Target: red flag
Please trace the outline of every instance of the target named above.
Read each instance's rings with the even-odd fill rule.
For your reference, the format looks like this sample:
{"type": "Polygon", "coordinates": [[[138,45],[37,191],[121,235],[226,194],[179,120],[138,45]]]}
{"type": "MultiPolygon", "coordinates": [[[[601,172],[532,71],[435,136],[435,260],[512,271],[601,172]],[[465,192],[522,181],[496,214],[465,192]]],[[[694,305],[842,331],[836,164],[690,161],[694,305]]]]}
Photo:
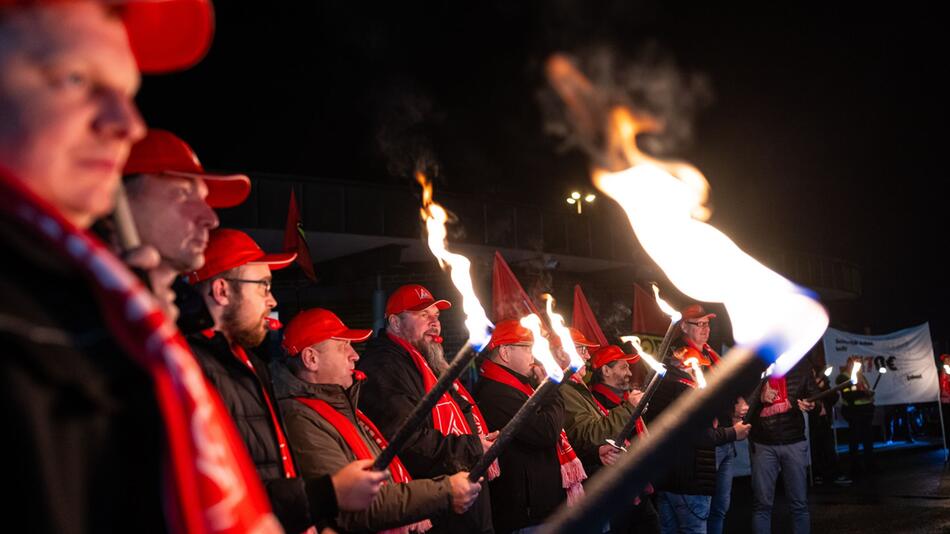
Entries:
{"type": "Polygon", "coordinates": [[[494,256],[492,291],[492,320],[496,323],[504,320],[520,318],[533,313],[544,319],[517,279],[500,253],[496,251],[494,256]]]}
{"type": "Polygon", "coordinates": [[[660,336],[664,335],[670,323],[670,318],[660,310],[652,293],[641,288],[638,284],[634,284],[633,321],[633,332],[637,334],[652,334],[660,336]]]}
{"type": "Polygon", "coordinates": [[[609,343],[594,315],[584,294],[579,284],[574,287],[574,295],[573,318],[572,326],[581,332],[590,340],[596,342],[602,346],[607,346],[609,343]]]}
{"type": "Polygon", "coordinates": [[[297,257],[296,261],[307,277],[313,281],[317,281],[313,267],[313,263],[300,217],[295,196],[295,191],[291,187],[291,192],[284,238],[284,250],[288,252],[297,252],[297,257]]]}

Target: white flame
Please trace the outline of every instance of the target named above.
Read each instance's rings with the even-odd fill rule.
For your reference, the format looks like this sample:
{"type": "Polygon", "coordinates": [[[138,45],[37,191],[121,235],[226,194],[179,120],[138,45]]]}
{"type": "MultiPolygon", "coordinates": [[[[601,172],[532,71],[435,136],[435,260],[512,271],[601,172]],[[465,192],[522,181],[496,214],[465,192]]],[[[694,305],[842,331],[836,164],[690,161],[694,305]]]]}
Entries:
{"type": "Polygon", "coordinates": [[[708,213],[704,205],[708,189],[705,179],[694,167],[680,163],[665,163],[640,153],[635,146],[636,125],[623,123],[633,118],[629,114],[614,112],[614,118],[628,154],[627,159],[634,166],[618,172],[597,171],[594,175],[594,184],[622,206],[641,245],[679,290],[697,301],[724,303],[732,322],[734,338],[739,343],[758,347],[760,354],[775,361],[777,375],[784,375],[819,339],[828,326],[828,313],[808,292],[778,275],[744,252],[725,234],[699,219],[708,213]],[[695,262],[696,257],[717,259],[710,262],[695,262]]]}
{"type": "Polygon", "coordinates": [[[887,372],[887,368],[882,366],[882,367],[879,368],[878,371],[880,374],[886,374],[887,372]]]}
{"type": "Polygon", "coordinates": [[[550,345],[547,339],[541,334],[541,319],[534,313],[521,318],[519,322],[522,326],[531,330],[534,340],[532,347],[532,353],[535,359],[541,363],[547,375],[552,381],[559,382],[563,379],[563,372],[556,360],[551,352],[550,345]]]}
{"type": "Polygon", "coordinates": [[[950,374],[950,364],[944,364],[943,367],[945,373],[950,374]]]}
{"type": "Polygon", "coordinates": [[[655,297],[655,299],[660,309],[671,318],[671,322],[678,322],[681,318],[681,314],[671,306],[663,299],[659,295],[659,289],[656,284],[651,284],[655,297]]]}
{"type": "Polygon", "coordinates": [[[830,374],[831,376],[833,370],[833,366],[828,366],[824,371],[824,373],[823,373],[825,377],[830,377],[830,374]]]}
{"type": "Polygon", "coordinates": [[[851,375],[850,377],[850,381],[852,385],[858,385],[858,374],[862,366],[861,362],[854,361],[852,365],[851,375]]]}
{"type": "Polygon", "coordinates": [[[462,307],[466,316],[465,324],[469,334],[469,342],[480,351],[490,340],[492,326],[473,289],[470,272],[471,262],[464,256],[450,252],[446,249],[447,235],[445,224],[448,218],[447,212],[442,206],[432,201],[432,191],[431,184],[421,172],[417,172],[416,177],[423,189],[423,205],[421,212],[428,233],[427,242],[430,250],[438,260],[441,267],[449,266],[451,280],[462,296],[462,307]]]}
{"type": "Polygon", "coordinates": [[[543,297],[546,302],[546,311],[552,328],[560,340],[562,348],[568,355],[570,359],[570,368],[575,372],[586,364],[580,356],[577,351],[573,340],[568,329],[565,325],[563,317],[553,311],[553,297],[546,293],[543,297]]]}
{"type": "Polygon", "coordinates": [[[665,366],[660,363],[651,355],[642,348],[640,338],[636,336],[622,336],[620,339],[624,342],[629,342],[636,350],[641,359],[656,372],[664,377],[666,370],[665,366]]]}
{"type": "Polygon", "coordinates": [[[688,365],[692,368],[694,376],[699,388],[702,389],[706,387],[706,382],[698,359],[694,357],[691,357],[684,360],[684,364],[688,365]]]}

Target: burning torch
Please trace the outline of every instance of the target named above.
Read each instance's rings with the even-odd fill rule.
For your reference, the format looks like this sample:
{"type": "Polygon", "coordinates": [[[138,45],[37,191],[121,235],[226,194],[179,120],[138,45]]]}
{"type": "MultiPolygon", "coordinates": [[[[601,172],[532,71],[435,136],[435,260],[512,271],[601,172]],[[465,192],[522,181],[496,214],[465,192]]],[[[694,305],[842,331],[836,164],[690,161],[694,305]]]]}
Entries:
{"type": "Polygon", "coordinates": [[[448,218],[447,213],[442,206],[432,201],[432,185],[421,172],[417,172],[416,177],[423,189],[423,204],[421,212],[428,234],[428,246],[443,268],[449,267],[451,280],[462,296],[462,306],[466,317],[465,324],[469,334],[468,340],[456,354],[448,368],[443,372],[434,386],[420,401],[394,434],[388,445],[376,459],[371,467],[375,470],[384,470],[397,455],[417,429],[430,414],[433,407],[490,339],[492,325],[475,294],[470,277],[470,261],[464,256],[450,252],[446,249],[447,233],[445,225],[448,218]]]}
{"type": "Polygon", "coordinates": [[[807,399],[804,399],[808,402],[814,402],[827,396],[833,393],[844,389],[850,386],[856,386],[858,383],[858,374],[861,368],[862,364],[856,360],[853,361],[849,380],[842,382],[831,388],[807,399]]]}
{"type": "Polygon", "coordinates": [[[632,344],[637,351],[640,357],[654,372],[640,400],[635,407],[631,417],[614,439],[608,439],[607,443],[621,450],[626,450],[624,444],[634,433],[638,421],[648,406],[651,399],[659,387],[662,380],[666,373],[666,367],[658,362],[655,358],[642,349],[639,338],[635,336],[622,336],[621,340],[632,344]]]}
{"type": "Polygon", "coordinates": [[[656,284],[651,284],[655,297],[655,299],[660,309],[670,317],[670,324],[662,340],[657,356],[658,359],[666,364],[669,363],[667,355],[675,333],[676,326],[681,318],[681,314],[677,311],[659,296],[659,289],[656,284]]]}

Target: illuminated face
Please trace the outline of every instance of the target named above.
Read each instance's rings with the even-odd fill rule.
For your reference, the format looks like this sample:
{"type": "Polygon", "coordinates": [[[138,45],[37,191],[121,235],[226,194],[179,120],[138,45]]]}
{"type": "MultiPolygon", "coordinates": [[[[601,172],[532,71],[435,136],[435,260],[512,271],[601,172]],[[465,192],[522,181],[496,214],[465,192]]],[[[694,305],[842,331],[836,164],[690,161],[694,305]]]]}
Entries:
{"type": "Polygon", "coordinates": [[[204,202],[209,190],[201,178],[192,178],[146,175],[134,180],[133,186],[129,188],[129,201],[142,242],[154,246],[160,254],[164,262],[177,272],[197,270],[204,264],[204,251],[207,245],[210,230],[218,226],[219,222],[215,212],[204,202]]]}
{"type": "Polygon", "coordinates": [[[530,345],[514,344],[502,346],[502,349],[507,357],[505,365],[512,370],[522,375],[530,376],[531,367],[535,360],[530,345]]]}
{"type": "Polygon", "coordinates": [[[424,343],[433,343],[435,337],[440,335],[441,331],[441,324],[439,319],[440,311],[435,304],[421,311],[407,311],[399,314],[394,318],[398,325],[398,334],[404,339],[417,348],[424,343]]]}
{"type": "Polygon", "coordinates": [[[704,318],[690,319],[684,319],[681,323],[681,327],[686,337],[699,347],[701,347],[707,343],[710,335],[710,326],[709,317],[704,318]]]}
{"type": "Polygon", "coordinates": [[[605,383],[614,388],[621,390],[626,390],[630,389],[630,384],[632,377],[632,373],[628,361],[624,360],[619,360],[606,365],[601,370],[601,372],[605,383]]]}
{"type": "Polygon", "coordinates": [[[339,385],[348,389],[353,383],[353,372],[359,357],[348,340],[329,339],[313,346],[317,363],[316,377],[315,383],[339,385]]]}
{"type": "Polygon", "coordinates": [[[139,74],[122,22],[106,10],[100,2],[46,2],[35,6],[4,10],[0,25],[0,163],[21,180],[29,189],[54,206],[70,221],[82,228],[111,211],[124,164],[133,143],[145,135],[145,127],[133,101],[139,86],[139,74]]]}
{"type": "Polygon", "coordinates": [[[277,304],[269,288],[272,279],[269,267],[265,264],[248,264],[234,271],[227,278],[233,280],[228,282],[234,291],[232,297],[224,307],[222,318],[222,328],[230,339],[246,348],[257,347],[264,339],[267,332],[267,318],[270,312],[277,304]]]}
{"type": "Polygon", "coordinates": [[[576,350],[578,354],[585,363],[585,365],[580,367],[576,372],[576,375],[582,378],[586,375],[587,369],[586,364],[590,359],[590,355],[588,347],[580,345],[575,345],[576,350]]]}

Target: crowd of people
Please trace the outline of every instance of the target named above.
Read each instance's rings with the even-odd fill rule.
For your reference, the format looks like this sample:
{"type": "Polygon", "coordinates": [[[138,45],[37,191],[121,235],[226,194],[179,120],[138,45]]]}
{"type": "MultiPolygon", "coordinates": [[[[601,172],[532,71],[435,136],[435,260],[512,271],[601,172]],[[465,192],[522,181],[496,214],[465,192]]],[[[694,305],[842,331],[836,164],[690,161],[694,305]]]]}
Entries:
{"type": "MultiPolygon", "coordinates": [[[[583,502],[585,484],[649,434],[649,422],[638,421],[628,443],[609,443],[631,419],[644,392],[630,380],[639,356],[614,345],[602,345],[571,328],[575,350],[587,362],[552,396],[546,397],[483,478],[472,480],[468,472],[543,379],[533,353],[534,334],[515,320],[499,320],[479,361],[479,378],[471,393],[457,380],[384,471],[369,469],[387,442],[447,368],[439,313],[453,304],[415,283],[394,290],[385,307],[385,327],[377,333],[345,325],[331,310],[315,308],[299,312],[282,331],[282,354],[272,358],[257,350],[272,327],[272,272],[294,262],[294,252],[266,253],[243,231],[221,228],[214,209],[241,204],[251,189],[246,175],[209,175],[186,143],[169,131],[146,128],[133,102],[143,72],[158,73],[192,66],[209,47],[214,15],[207,0],[107,1],[0,1],[0,242],[7,261],[2,268],[0,404],[7,427],[12,492],[5,504],[34,532],[304,532],[327,529],[343,532],[531,532],[561,506],[583,502]],[[360,356],[351,345],[368,342],[360,356]]],[[[742,398],[705,427],[661,476],[605,520],[611,532],[721,532],[729,506],[736,441],[750,439],[756,532],[769,532],[777,477],[781,471],[797,533],[809,531],[805,475],[807,450],[802,414],[816,407],[805,399],[821,386],[798,368],[781,378],[767,378],[751,399],[742,398]]],[[[720,357],[708,344],[712,315],[696,303],[684,309],[666,380],[680,386],[663,394],[689,395],[705,372],[714,373],[720,357]]],[[[565,350],[551,339],[557,357],[567,366],[565,350]]],[[[851,417],[860,418],[860,402],[854,401],[851,417]]]]}

